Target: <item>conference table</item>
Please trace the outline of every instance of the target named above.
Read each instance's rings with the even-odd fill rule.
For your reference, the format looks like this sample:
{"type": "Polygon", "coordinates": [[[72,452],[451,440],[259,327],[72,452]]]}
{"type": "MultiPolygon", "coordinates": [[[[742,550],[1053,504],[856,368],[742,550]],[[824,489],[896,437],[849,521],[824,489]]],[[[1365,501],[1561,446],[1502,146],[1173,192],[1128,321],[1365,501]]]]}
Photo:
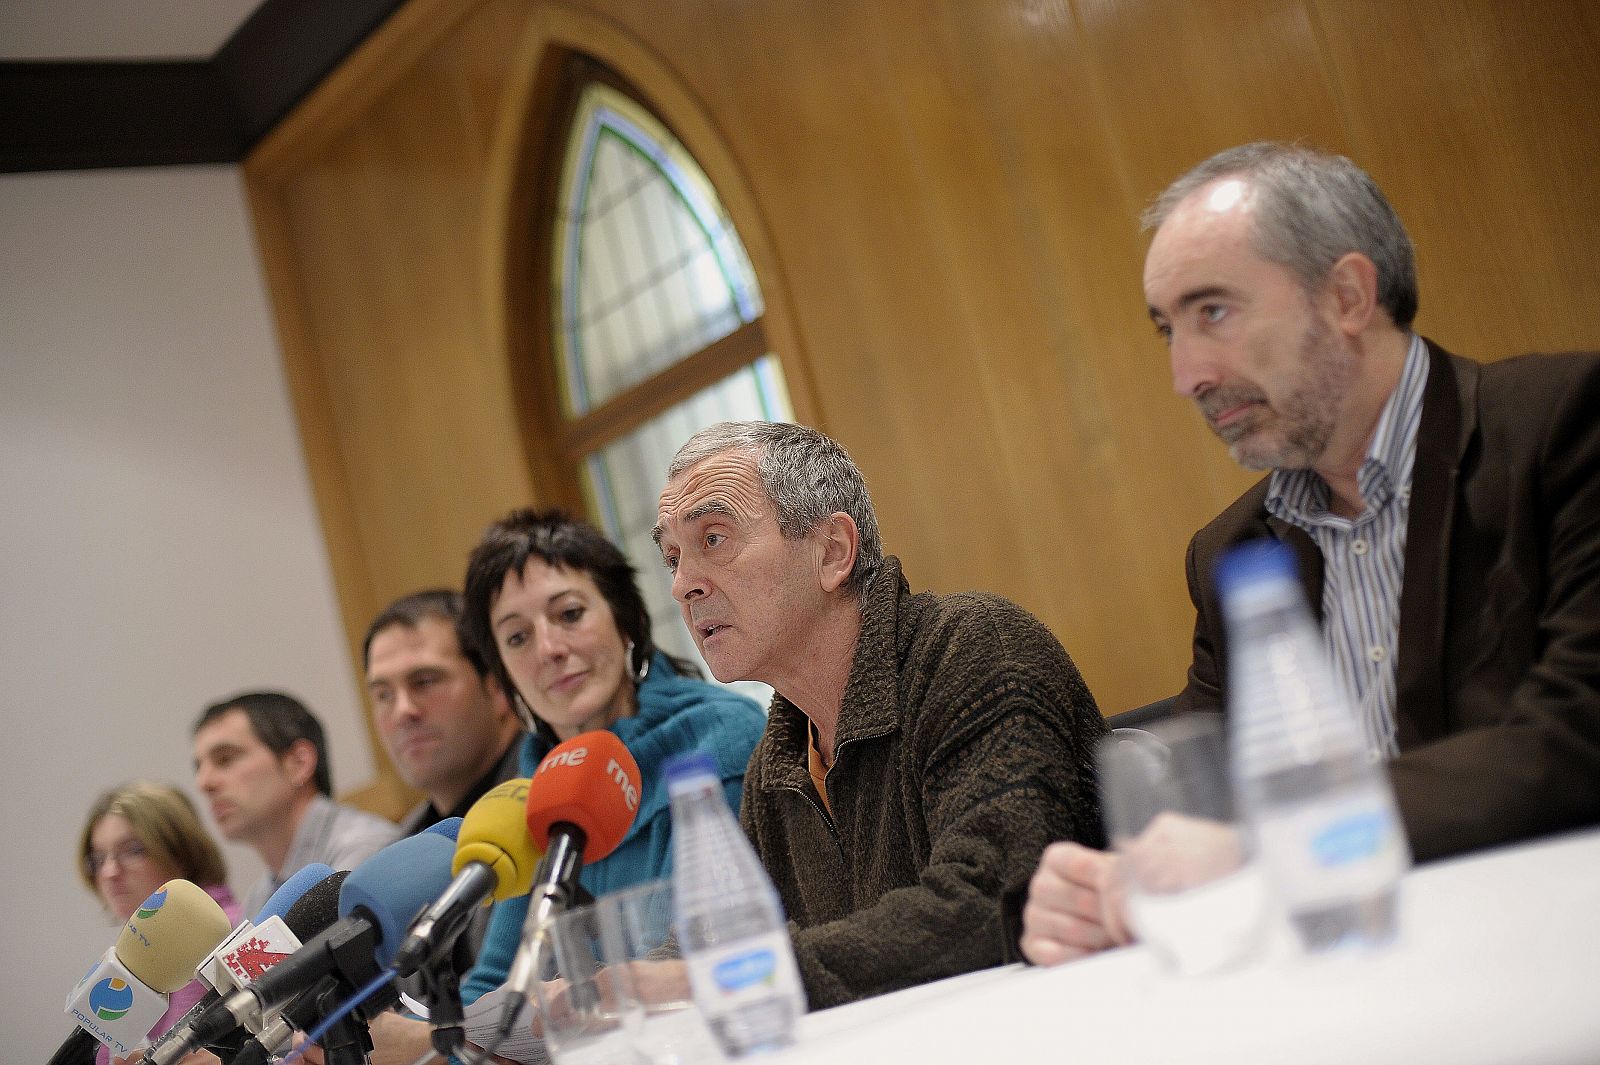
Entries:
{"type": "Polygon", "coordinates": [[[1049,969],[1008,965],[805,1016],[796,1046],[764,1058],[765,1065],[923,1065],[1058,1061],[1074,1065],[1162,1063],[1404,1065],[1595,1065],[1600,1062],[1600,831],[1588,831],[1432,864],[1412,870],[1402,882],[1398,941],[1379,952],[1308,957],[1281,948],[1225,973],[1189,978],[1168,974],[1149,951],[1136,945],[1049,969]]]}

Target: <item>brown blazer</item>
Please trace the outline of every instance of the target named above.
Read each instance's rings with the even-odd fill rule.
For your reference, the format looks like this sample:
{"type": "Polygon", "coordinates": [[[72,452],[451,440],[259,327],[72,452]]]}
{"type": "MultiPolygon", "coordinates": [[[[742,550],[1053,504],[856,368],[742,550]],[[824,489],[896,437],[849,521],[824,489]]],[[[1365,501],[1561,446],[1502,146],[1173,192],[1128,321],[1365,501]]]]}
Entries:
{"type": "MultiPolygon", "coordinates": [[[[1485,365],[1451,355],[1429,341],[1430,361],[1413,478],[1398,637],[1396,711],[1400,754],[1389,767],[1415,857],[1424,860],[1600,822],[1600,355],[1527,356],[1485,365]]],[[[1240,541],[1271,536],[1292,546],[1300,559],[1307,602],[1321,614],[1322,559],[1309,535],[1265,513],[1265,478],[1192,538],[1187,559],[1188,585],[1197,610],[1193,660],[1180,709],[1224,709],[1225,627],[1211,576],[1217,554],[1240,541]]]]}

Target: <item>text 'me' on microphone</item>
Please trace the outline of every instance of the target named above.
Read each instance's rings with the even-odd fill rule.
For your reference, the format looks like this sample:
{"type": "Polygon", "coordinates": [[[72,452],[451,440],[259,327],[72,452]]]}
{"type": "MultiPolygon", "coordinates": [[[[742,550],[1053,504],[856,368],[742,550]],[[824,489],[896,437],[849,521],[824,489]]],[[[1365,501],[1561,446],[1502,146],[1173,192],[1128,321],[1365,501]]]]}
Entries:
{"type": "Polygon", "coordinates": [[[529,934],[543,929],[555,912],[571,907],[581,866],[607,857],[623,840],[636,818],[642,792],[642,779],[635,759],[615,733],[597,730],[580,734],[554,747],[539,764],[530,783],[526,812],[528,831],[535,845],[545,850],[535,878],[521,947],[511,967],[506,984],[525,994],[537,969],[537,951],[528,945],[540,938],[529,934]]]}

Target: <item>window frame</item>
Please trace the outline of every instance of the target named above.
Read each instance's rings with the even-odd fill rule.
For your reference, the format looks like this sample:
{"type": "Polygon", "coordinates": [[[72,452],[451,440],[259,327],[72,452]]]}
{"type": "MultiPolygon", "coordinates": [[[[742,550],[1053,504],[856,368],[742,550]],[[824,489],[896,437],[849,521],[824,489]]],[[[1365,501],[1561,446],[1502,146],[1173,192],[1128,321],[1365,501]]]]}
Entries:
{"type": "Polygon", "coordinates": [[[797,388],[790,353],[778,350],[766,328],[775,295],[746,243],[762,296],[760,313],[730,333],[576,416],[566,411],[557,335],[559,293],[553,268],[563,167],[571,131],[585,87],[595,81],[623,94],[652,115],[679,142],[707,175],[745,244],[744,230],[715,178],[672,121],[650,98],[600,61],[579,51],[561,53],[543,135],[529,138],[535,167],[523,236],[526,255],[508,278],[515,288],[519,275],[525,286],[507,321],[510,359],[523,422],[523,435],[540,494],[546,501],[599,522],[583,487],[582,465],[592,455],[675,406],[770,354],[781,366],[794,415],[803,419],[806,406],[797,388]]]}

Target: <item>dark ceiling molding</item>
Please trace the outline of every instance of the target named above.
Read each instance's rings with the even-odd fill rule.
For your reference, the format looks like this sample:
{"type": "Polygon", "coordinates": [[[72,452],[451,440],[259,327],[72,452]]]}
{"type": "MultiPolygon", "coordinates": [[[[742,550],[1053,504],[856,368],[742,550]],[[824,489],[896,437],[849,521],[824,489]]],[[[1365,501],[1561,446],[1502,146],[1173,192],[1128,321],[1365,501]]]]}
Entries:
{"type": "Polygon", "coordinates": [[[231,97],[209,61],[170,62],[8,62],[0,65],[0,168],[7,172],[231,162],[241,159],[246,148],[241,119],[231,97]]]}
{"type": "Polygon", "coordinates": [[[244,130],[250,147],[262,138],[398,8],[404,0],[266,0],[219,50],[212,61],[222,79],[231,89],[244,122],[244,130]]]}
{"type": "Polygon", "coordinates": [[[266,0],[209,61],[0,61],[0,173],[237,162],[399,6],[403,0],[266,0]]]}

